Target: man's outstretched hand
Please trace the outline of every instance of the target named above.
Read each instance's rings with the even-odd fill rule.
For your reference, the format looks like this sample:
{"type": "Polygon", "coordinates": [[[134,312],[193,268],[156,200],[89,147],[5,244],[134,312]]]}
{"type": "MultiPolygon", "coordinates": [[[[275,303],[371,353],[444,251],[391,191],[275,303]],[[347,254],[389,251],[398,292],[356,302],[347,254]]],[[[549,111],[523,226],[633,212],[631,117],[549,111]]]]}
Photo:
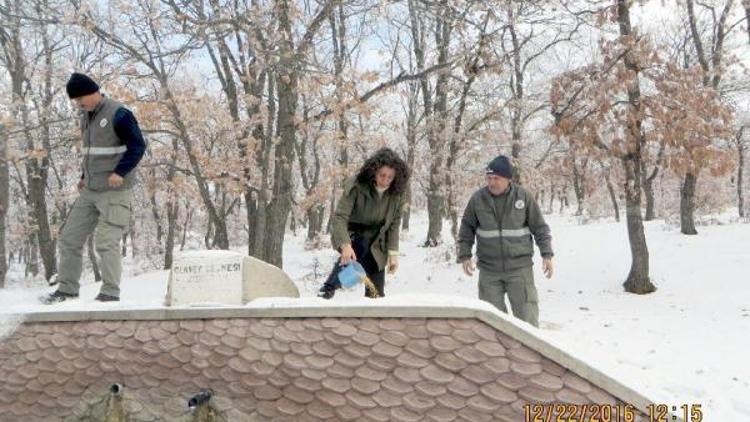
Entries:
{"type": "Polygon", "coordinates": [[[547,258],[543,258],[542,264],[542,268],[545,276],[549,279],[551,278],[554,272],[554,268],[553,264],[552,259],[551,257],[545,257],[547,258]]]}
{"type": "Polygon", "coordinates": [[[473,276],[473,271],[474,273],[475,267],[473,261],[470,257],[462,262],[464,273],[469,276],[473,276]]]}

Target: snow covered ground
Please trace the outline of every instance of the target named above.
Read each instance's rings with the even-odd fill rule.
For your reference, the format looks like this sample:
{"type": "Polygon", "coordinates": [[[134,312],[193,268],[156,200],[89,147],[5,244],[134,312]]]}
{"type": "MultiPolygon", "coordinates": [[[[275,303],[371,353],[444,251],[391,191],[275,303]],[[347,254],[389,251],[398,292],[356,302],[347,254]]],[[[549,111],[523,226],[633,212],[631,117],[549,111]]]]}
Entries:
{"type": "MultiPolygon", "coordinates": [[[[646,223],[652,280],[659,290],[651,295],[639,296],[624,293],[621,284],[628,271],[630,259],[625,224],[605,221],[580,225],[571,217],[549,216],[555,252],[555,275],[551,281],[543,278],[537,261],[535,273],[540,299],[541,328],[535,333],[660,403],[678,406],[682,404],[701,404],[705,421],[750,421],[750,276],[750,224],[728,223],[726,217],[716,220],[719,224],[698,227],[699,236],[682,236],[677,228],[658,221],[646,223]]],[[[453,243],[429,249],[419,247],[426,231],[426,215],[416,215],[410,233],[402,233],[401,267],[396,275],[387,277],[385,305],[420,304],[465,305],[477,296],[476,276],[467,278],[453,262],[453,243]]],[[[58,305],[56,309],[110,309],[114,307],[161,307],[165,290],[167,271],[157,271],[126,277],[122,287],[122,303],[102,304],[91,301],[99,289],[86,275],[80,301],[58,305]]],[[[298,286],[303,297],[312,297],[330,269],[335,253],[329,249],[307,251],[301,231],[299,236],[289,236],[285,245],[285,267],[298,286]]],[[[20,280],[16,274],[8,289],[0,292],[0,312],[20,312],[45,309],[34,302],[44,289],[36,282],[20,280]]],[[[339,292],[332,301],[335,305],[378,303],[361,297],[361,292],[339,292]]],[[[0,316],[0,337],[19,322],[0,316]]],[[[308,298],[304,303],[325,306],[330,302],[308,298]]],[[[125,274],[140,272],[131,263],[125,274]]],[[[447,231],[443,239],[451,239],[447,231]]]]}

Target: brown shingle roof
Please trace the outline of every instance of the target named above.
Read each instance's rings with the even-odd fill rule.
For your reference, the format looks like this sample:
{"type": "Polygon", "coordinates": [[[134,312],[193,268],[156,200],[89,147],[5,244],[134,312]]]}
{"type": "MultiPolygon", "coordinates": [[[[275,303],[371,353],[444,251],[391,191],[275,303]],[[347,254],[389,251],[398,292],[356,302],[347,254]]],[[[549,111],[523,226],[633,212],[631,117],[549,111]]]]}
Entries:
{"type": "Polygon", "coordinates": [[[211,388],[215,395],[212,403],[227,420],[350,420],[397,421],[522,420],[524,403],[533,402],[612,403],[620,402],[606,391],[505,334],[476,319],[392,318],[222,318],[214,319],[131,321],[38,322],[24,324],[0,344],[0,421],[69,420],[86,415],[102,415],[110,405],[109,386],[115,382],[125,387],[121,402],[128,420],[180,420],[188,416],[187,399],[202,389],[211,388]]]}

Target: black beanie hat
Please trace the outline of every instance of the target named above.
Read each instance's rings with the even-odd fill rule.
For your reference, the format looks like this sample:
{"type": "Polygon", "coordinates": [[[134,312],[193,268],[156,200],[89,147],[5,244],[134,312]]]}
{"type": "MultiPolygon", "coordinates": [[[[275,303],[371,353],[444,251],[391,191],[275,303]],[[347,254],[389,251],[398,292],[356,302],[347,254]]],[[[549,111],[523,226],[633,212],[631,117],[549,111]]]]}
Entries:
{"type": "Polygon", "coordinates": [[[492,174],[510,179],[512,179],[512,166],[508,157],[503,155],[499,155],[489,163],[485,171],[486,174],[492,174]]]}
{"type": "Polygon", "coordinates": [[[86,75],[79,73],[73,73],[66,85],[66,89],[68,96],[72,99],[91,94],[99,91],[99,87],[96,82],[86,75]]]}

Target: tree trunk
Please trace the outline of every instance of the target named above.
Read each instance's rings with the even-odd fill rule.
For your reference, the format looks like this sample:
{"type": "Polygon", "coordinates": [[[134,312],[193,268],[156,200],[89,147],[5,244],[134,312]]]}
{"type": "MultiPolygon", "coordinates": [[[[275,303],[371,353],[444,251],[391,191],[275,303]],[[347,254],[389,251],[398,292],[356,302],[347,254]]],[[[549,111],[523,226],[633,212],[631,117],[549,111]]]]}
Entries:
{"type": "Polygon", "coordinates": [[[304,57],[311,45],[312,34],[316,33],[339,1],[333,0],[325,1],[322,6],[305,31],[310,37],[304,37],[299,45],[295,48],[288,0],[276,0],[280,35],[280,40],[277,45],[280,60],[275,67],[278,98],[277,127],[280,140],[275,151],[274,167],[273,196],[267,208],[267,220],[265,234],[264,254],[267,262],[282,268],[283,264],[283,242],[286,224],[291,210],[293,191],[292,169],[295,158],[295,147],[297,131],[296,115],[298,96],[298,80],[304,57]]]}
{"type": "Polygon", "coordinates": [[[643,185],[643,190],[646,197],[646,204],[645,221],[651,221],[655,219],[655,199],[653,185],[653,179],[649,178],[645,178],[643,185]]]}
{"type": "MultiPolygon", "coordinates": [[[[156,229],[157,253],[160,254],[163,252],[162,247],[162,241],[164,234],[164,230],[162,224],[156,199],[156,192],[152,191],[150,194],[150,199],[152,215],[154,219],[156,225],[156,229]]],[[[151,175],[156,181],[156,175],[154,170],[151,175]]]]}
{"type": "Polygon", "coordinates": [[[308,227],[307,239],[312,240],[318,237],[322,231],[323,227],[323,220],[325,212],[325,208],[321,205],[316,205],[307,209],[308,227]]]}
{"type": "Polygon", "coordinates": [[[98,265],[98,261],[95,250],[94,236],[92,235],[88,237],[87,243],[87,247],[89,260],[92,266],[92,270],[94,275],[95,282],[99,282],[103,280],[98,265]]]}
{"type": "Polygon", "coordinates": [[[215,221],[214,230],[214,235],[213,240],[211,245],[212,249],[218,249],[229,250],[229,243],[228,232],[226,222],[226,216],[223,216],[215,221]]]}
{"type": "Polygon", "coordinates": [[[451,235],[454,241],[458,238],[459,218],[458,194],[456,184],[456,178],[454,172],[455,164],[457,160],[462,143],[461,129],[468,95],[475,78],[473,74],[463,86],[462,93],[459,102],[458,110],[448,147],[448,154],[446,162],[446,179],[445,183],[446,187],[446,209],[450,224],[451,235]]]}
{"type": "MultiPolygon", "coordinates": [[[[418,101],[419,85],[415,83],[409,83],[409,93],[407,117],[407,131],[406,135],[407,147],[407,164],[412,171],[414,169],[417,134],[417,115],[418,101]]],[[[406,202],[404,206],[402,217],[402,230],[409,231],[411,213],[412,193],[413,195],[412,183],[410,183],[406,192],[406,202]]]]}
{"type": "MultiPolygon", "coordinates": [[[[458,238],[459,222],[459,212],[458,207],[453,201],[449,199],[447,206],[448,216],[450,223],[451,234],[454,240],[458,238]]],[[[453,195],[449,194],[449,198],[453,195]]]]}
{"type": "Polygon", "coordinates": [[[211,246],[212,242],[211,242],[213,227],[213,221],[214,220],[210,219],[208,220],[208,224],[204,238],[204,245],[206,249],[211,249],[211,246]]]}
{"type": "MultiPolygon", "coordinates": [[[[716,92],[720,92],[719,86],[726,66],[722,63],[724,55],[724,41],[727,34],[727,19],[734,5],[732,0],[725,1],[719,20],[714,14],[713,25],[707,29],[712,36],[710,49],[705,48],[701,35],[701,29],[698,24],[694,10],[693,0],[689,0],[685,3],[688,14],[688,22],[696,56],[703,71],[703,86],[712,87],[716,92]]],[[[693,160],[694,167],[686,172],[681,192],[680,212],[681,230],[683,234],[693,235],[697,234],[694,218],[695,200],[695,190],[699,171],[692,171],[702,164],[693,160]]]]}
{"type": "MultiPolygon", "coordinates": [[[[257,116],[261,113],[260,101],[263,97],[263,92],[267,73],[263,71],[258,72],[258,65],[248,61],[248,57],[242,50],[238,51],[228,46],[235,40],[239,45],[244,39],[254,38],[256,42],[265,45],[265,34],[258,28],[247,30],[234,26],[234,34],[219,30],[214,33],[206,33],[206,47],[227,100],[228,111],[234,122],[239,126],[245,126],[240,117],[242,106],[240,98],[242,94],[247,98],[255,98],[259,101],[249,101],[243,109],[250,121],[254,120],[251,134],[246,126],[236,138],[240,158],[242,162],[243,186],[244,190],[242,194],[245,205],[247,228],[247,255],[260,257],[258,251],[263,241],[263,232],[258,230],[258,210],[264,210],[265,203],[261,204],[257,187],[253,186],[252,168],[257,167],[265,167],[260,163],[268,145],[263,141],[264,125],[257,116]],[[258,142],[255,148],[254,158],[248,142],[252,133],[252,138],[258,142]],[[242,87],[243,92],[238,91],[238,84],[242,87]]],[[[217,236],[214,241],[219,248],[223,244],[229,245],[228,234],[220,233],[222,225],[226,226],[225,222],[216,222],[217,236]]],[[[221,15],[225,11],[219,1],[209,0],[213,16],[221,15]]],[[[241,2],[233,2],[233,13],[242,14],[241,2]]],[[[205,13],[199,5],[194,9],[198,12],[200,19],[206,19],[205,13]]],[[[268,63],[269,58],[266,53],[265,59],[268,63]]],[[[264,178],[268,172],[263,171],[264,178]]]]}
{"type": "MultiPolygon", "coordinates": [[[[460,152],[464,147],[465,136],[461,134],[468,99],[471,88],[476,79],[477,73],[473,72],[463,85],[461,92],[457,114],[454,121],[453,130],[448,149],[448,154],[446,166],[447,204],[447,208],[451,226],[451,234],[454,241],[458,238],[459,224],[459,215],[458,194],[455,179],[455,173],[454,168],[460,152]]],[[[471,68],[477,68],[479,59],[483,56],[487,38],[486,33],[490,15],[486,13],[479,35],[479,42],[475,55],[471,60],[471,68]]]]}
{"type": "Polygon", "coordinates": [[[655,204],[654,181],[659,173],[659,170],[662,164],[664,158],[664,154],[666,146],[666,143],[663,139],[660,143],[659,151],[655,162],[653,170],[647,177],[645,165],[643,167],[642,171],[643,189],[646,196],[646,210],[645,221],[651,221],[655,219],[655,204]]]}
{"type": "MultiPolygon", "coordinates": [[[[434,119],[431,126],[429,141],[431,153],[431,159],[428,201],[428,232],[425,246],[434,247],[440,242],[444,216],[446,215],[446,188],[445,184],[446,162],[445,152],[447,139],[446,123],[448,119],[448,71],[438,72],[435,88],[435,110],[433,114],[434,119]]],[[[435,39],[438,52],[438,65],[446,64],[449,59],[449,48],[453,22],[450,8],[445,0],[441,4],[440,14],[436,23],[435,34],[435,39]]]]}
{"type": "MultiPolygon", "coordinates": [[[[443,187],[445,178],[443,166],[445,151],[445,120],[447,116],[447,88],[448,76],[447,72],[442,72],[438,76],[435,86],[435,101],[433,105],[432,94],[427,75],[423,75],[419,80],[423,100],[424,116],[427,126],[427,137],[430,150],[430,171],[427,197],[428,203],[428,231],[424,246],[429,247],[435,246],[439,243],[444,213],[444,198],[443,187]]],[[[452,21],[450,9],[447,5],[447,1],[442,0],[436,10],[434,33],[438,54],[437,65],[447,63],[452,21]]],[[[418,71],[423,72],[425,68],[425,55],[424,26],[420,15],[420,11],[414,0],[410,0],[408,4],[411,24],[412,43],[418,71]]]]}
{"type": "MultiPolygon", "coordinates": [[[[38,168],[38,179],[31,195],[35,198],[37,218],[39,222],[39,234],[40,250],[45,270],[45,278],[48,282],[57,271],[56,248],[56,241],[51,232],[45,190],[47,186],[50,163],[49,155],[34,161],[38,168]]],[[[53,60],[54,47],[50,42],[47,25],[43,25],[41,29],[42,42],[44,54],[44,76],[42,106],[40,119],[42,147],[50,154],[52,150],[51,137],[51,130],[49,122],[54,97],[53,84],[53,71],[55,67],[53,60]]],[[[37,4],[37,12],[42,15],[41,9],[42,5],[37,4]]],[[[43,7],[47,9],[48,5],[45,0],[43,7]]]]}
{"type": "MultiPolygon", "coordinates": [[[[334,94],[337,100],[342,104],[344,100],[343,95],[343,80],[342,76],[345,64],[348,58],[349,54],[346,42],[346,18],[344,12],[343,5],[339,5],[338,10],[338,17],[332,13],[329,18],[332,37],[331,37],[333,52],[335,89],[334,94]]],[[[339,145],[339,163],[340,169],[345,171],[348,167],[349,163],[348,144],[348,122],[346,118],[346,111],[343,109],[336,112],[337,116],[336,122],[337,137],[339,145]]]]}
{"type": "MultiPolygon", "coordinates": [[[[256,154],[256,160],[261,170],[261,187],[254,190],[250,183],[252,172],[250,168],[244,168],[245,180],[246,185],[244,195],[247,216],[248,234],[248,255],[262,259],[262,250],[265,216],[265,194],[267,190],[269,150],[272,146],[270,135],[273,125],[273,116],[275,109],[273,96],[272,79],[268,78],[269,89],[268,108],[268,125],[259,122],[253,128],[253,138],[257,141],[256,154]]],[[[259,99],[263,99],[263,92],[267,78],[264,71],[250,89],[254,96],[259,99]]],[[[251,107],[250,111],[254,115],[260,114],[260,103],[251,107]]],[[[249,153],[245,144],[242,150],[244,155],[249,153]]]]}
{"type": "Polygon", "coordinates": [[[129,227],[129,236],[131,240],[131,249],[130,247],[131,253],[131,258],[135,259],[138,252],[137,243],[137,233],[138,233],[135,226],[135,222],[133,219],[129,227]]]}
{"type": "Polygon", "coordinates": [[[683,184],[681,188],[680,214],[681,228],[681,233],[688,235],[696,235],[697,231],[695,227],[694,217],[695,201],[695,193],[698,175],[690,172],[686,172],[683,184]]]}
{"type": "MultiPolygon", "coordinates": [[[[737,180],[737,189],[738,207],[739,217],[744,218],[745,216],[744,204],[743,187],[744,155],[744,148],[740,142],[738,145],[738,157],[737,180]]],[[[747,12],[750,14],[750,5],[747,12]]]]}
{"type": "MultiPolygon", "coordinates": [[[[627,88],[629,106],[631,110],[627,119],[626,134],[631,138],[633,146],[632,151],[622,157],[622,163],[625,171],[626,215],[628,234],[631,252],[631,268],[626,280],[623,284],[625,291],[638,294],[645,294],[655,291],[656,287],[649,280],[649,255],[646,242],[641,212],[641,181],[642,151],[645,141],[642,129],[641,110],[642,105],[639,81],[639,69],[630,53],[626,53],[623,58],[625,66],[634,75],[627,88]]],[[[620,36],[630,36],[632,32],[630,20],[629,0],[617,0],[617,8],[620,36]]]]}
{"type": "Polygon", "coordinates": [[[278,65],[276,82],[278,95],[278,105],[277,122],[279,141],[275,149],[274,162],[273,195],[267,207],[267,219],[265,231],[264,257],[266,261],[280,268],[283,266],[283,240],[287,221],[289,216],[293,191],[292,178],[292,167],[295,156],[296,127],[295,116],[297,104],[298,63],[293,62],[295,58],[289,6],[287,0],[279,0],[277,3],[282,40],[278,44],[280,59],[278,65]]]}
{"type": "Polygon", "coordinates": [[[557,193],[560,203],[559,213],[562,214],[565,209],[569,207],[569,205],[567,193],[567,183],[561,187],[557,193]]]}
{"type": "MultiPolygon", "coordinates": [[[[448,72],[438,72],[435,88],[435,109],[433,115],[433,120],[430,124],[429,137],[429,142],[431,153],[431,159],[428,200],[428,232],[425,246],[430,247],[437,246],[440,241],[444,216],[446,215],[445,164],[446,164],[445,151],[447,138],[446,127],[446,122],[448,118],[448,72]]],[[[450,9],[446,1],[442,1],[439,17],[436,23],[435,34],[435,39],[438,52],[438,65],[446,64],[449,59],[449,48],[453,22],[450,9]]]]}
{"type": "Polygon", "coordinates": [[[26,167],[29,198],[28,204],[32,211],[33,221],[36,227],[36,233],[38,240],[40,253],[45,272],[45,278],[47,281],[56,273],[55,244],[52,238],[48,218],[45,192],[47,171],[42,169],[33,159],[28,161],[26,167]]]}
{"type": "Polygon", "coordinates": [[[574,216],[581,216],[583,213],[583,207],[585,196],[584,186],[584,182],[583,177],[576,164],[574,158],[572,167],[573,171],[573,182],[574,192],[576,196],[577,205],[577,209],[574,216]]]}
{"type": "Polygon", "coordinates": [[[246,222],[248,239],[247,250],[248,256],[253,256],[256,234],[255,230],[257,218],[257,213],[258,207],[257,196],[248,189],[243,194],[246,212],[246,222]]]}
{"type": "MultiPolygon", "coordinates": [[[[45,279],[48,281],[56,271],[55,246],[50,232],[45,193],[49,161],[47,155],[39,156],[38,151],[49,152],[49,127],[46,120],[47,110],[52,98],[50,87],[51,83],[51,50],[45,24],[40,26],[44,55],[46,84],[40,84],[46,96],[42,98],[41,105],[36,111],[40,117],[40,124],[31,121],[29,109],[27,105],[27,96],[30,91],[26,85],[30,84],[30,77],[27,72],[26,54],[24,43],[23,25],[20,17],[23,13],[20,2],[7,2],[2,12],[3,30],[0,34],[0,44],[5,59],[3,64],[7,71],[10,79],[10,87],[11,101],[7,104],[13,118],[19,121],[26,140],[25,151],[29,156],[24,160],[28,187],[25,198],[29,209],[35,237],[31,242],[39,246],[45,271],[45,279]],[[42,147],[36,146],[30,129],[38,125],[41,129],[42,147]]],[[[35,276],[38,271],[36,258],[31,267],[27,267],[35,276]]],[[[34,246],[34,256],[38,249],[34,246]]]]}
{"type": "Polygon", "coordinates": [[[550,214],[553,212],[554,202],[556,198],[556,192],[554,183],[550,183],[549,200],[548,204],[547,213],[550,214]]]}
{"type": "Polygon", "coordinates": [[[624,285],[625,290],[630,293],[645,294],[655,291],[656,287],[649,280],[649,255],[641,213],[641,205],[640,172],[635,168],[641,164],[637,161],[624,159],[623,163],[626,175],[625,195],[626,199],[626,217],[631,254],[631,268],[624,285]]]}
{"type": "Polygon", "coordinates": [[[25,274],[28,278],[29,274],[35,277],[39,272],[38,251],[36,234],[34,233],[29,236],[26,241],[28,246],[28,258],[26,262],[25,274]]]}
{"type": "Polygon", "coordinates": [[[611,202],[613,206],[615,218],[618,223],[620,221],[619,204],[618,206],[617,196],[615,192],[614,187],[611,181],[609,173],[608,172],[604,175],[611,202]]]}
{"type": "Polygon", "coordinates": [[[326,224],[326,232],[331,234],[332,230],[333,218],[335,213],[336,201],[336,185],[332,183],[332,193],[331,198],[329,202],[329,211],[328,220],[326,224]]]}
{"type": "MultiPolygon", "coordinates": [[[[55,245],[50,232],[46,201],[45,190],[47,182],[49,159],[45,154],[43,157],[30,156],[25,161],[25,166],[28,189],[26,201],[31,215],[34,227],[36,240],[31,242],[38,244],[41,255],[47,282],[56,272],[56,266],[55,245]]],[[[30,120],[30,111],[27,105],[26,90],[24,86],[28,79],[22,39],[20,20],[15,20],[7,37],[0,39],[7,53],[12,51],[7,68],[10,75],[11,83],[12,110],[22,125],[26,142],[26,152],[30,154],[38,149],[30,128],[36,125],[30,120]]],[[[48,40],[44,26],[42,26],[43,43],[47,48],[46,61],[47,69],[47,84],[44,88],[47,93],[47,97],[43,99],[42,109],[37,111],[42,117],[42,137],[49,136],[49,127],[46,121],[46,109],[51,101],[51,95],[49,87],[51,66],[48,40]]],[[[37,262],[35,258],[30,269],[35,276],[38,272],[37,262]]],[[[16,7],[16,19],[20,12],[20,2],[16,7]]],[[[43,145],[48,153],[50,150],[48,145],[43,145]]],[[[34,256],[36,257],[37,249],[34,245],[34,256]]]]}
{"type": "MultiPolygon", "coordinates": [[[[302,181],[307,197],[309,198],[315,195],[320,181],[321,162],[318,148],[317,135],[312,140],[309,135],[309,131],[304,131],[301,135],[300,142],[296,145],[300,171],[302,181]],[[307,149],[311,149],[313,164],[308,163],[307,158],[307,149]]],[[[325,209],[326,208],[317,201],[304,209],[305,217],[303,221],[307,220],[307,232],[306,239],[311,240],[319,237],[323,228],[323,220],[325,209]]],[[[305,103],[305,95],[302,96],[303,121],[308,121],[308,108],[305,103]]]]}
{"type": "Polygon", "coordinates": [[[298,222],[293,209],[290,211],[289,220],[289,226],[290,230],[295,237],[298,224],[298,222]]]}
{"type": "MultiPolygon", "coordinates": [[[[26,160],[25,166],[28,190],[27,204],[31,211],[32,223],[35,227],[39,250],[44,268],[47,282],[57,272],[56,268],[55,245],[51,235],[49,224],[45,192],[47,180],[49,162],[47,156],[43,158],[30,158],[26,160]]],[[[36,148],[32,136],[28,129],[32,124],[29,119],[29,111],[24,102],[21,84],[14,84],[14,92],[16,101],[21,102],[20,109],[25,130],[25,136],[27,140],[27,151],[32,153],[36,148]]],[[[38,269],[34,269],[35,276],[38,269]]]]}
{"type": "Polygon", "coordinates": [[[7,163],[7,154],[8,146],[6,130],[4,125],[0,123],[0,289],[4,287],[9,264],[6,258],[6,226],[9,203],[9,186],[10,182],[9,171],[7,163]]]}
{"type": "MultiPolygon", "coordinates": [[[[160,75],[160,85],[166,101],[166,105],[173,117],[173,123],[177,128],[179,134],[179,138],[183,145],[194,177],[197,183],[200,196],[208,215],[209,222],[215,230],[213,246],[219,249],[229,249],[226,221],[226,217],[221,209],[219,210],[211,197],[211,189],[202,169],[202,165],[194,150],[194,140],[182,117],[182,112],[178,106],[177,101],[169,86],[165,75],[160,75]]],[[[206,242],[206,248],[210,249],[212,245],[206,242]]]]}
{"type": "Polygon", "coordinates": [[[164,269],[169,269],[172,267],[173,259],[173,254],[178,217],[179,205],[175,200],[169,200],[167,206],[167,226],[166,243],[164,251],[164,269]]]}
{"type": "Polygon", "coordinates": [[[524,81],[522,49],[516,30],[514,12],[515,2],[508,2],[506,12],[509,23],[508,30],[511,36],[511,40],[513,48],[511,55],[513,69],[509,73],[510,77],[509,84],[513,100],[511,103],[511,116],[510,120],[511,126],[511,155],[513,159],[513,169],[512,180],[520,185],[522,184],[522,167],[520,159],[522,147],[521,143],[522,139],[523,124],[524,124],[522,116],[523,111],[522,106],[524,99],[524,81]]]}
{"type": "MultiPolygon", "coordinates": [[[[173,183],[176,172],[176,167],[179,145],[178,140],[173,138],[172,143],[173,149],[171,159],[171,165],[167,175],[167,201],[166,206],[167,226],[167,230],[164,248],[164,269],[169,269],[172,267],[177,224],[179,213],[179,200],[173,183]]],[[[161,221],[159,217],[158,227],[161,227],[161,221]]],[[[155,212],[155,217],[159,216],[155,212]]]]}
{"type": "Polygon", "coordinates": [[[186,202],[186,207],[185,205],[186,212],[185,221],[182,228],[182,233],[180,245],[180,250],[183,251],[186,243],[186,237],[191,221],[193,213],[194,212],[189,203],[186,202]]]}
{"type": "Polygon", "coordinates": [[[257,203],[255,213],[253,238],[250,240],[253,241],[251,255],[262,260],[267,261],[265,249],[266,238],[267,214],[269,203],[270,158],[274,143],[273,140],[274,134],[273,130],[277,104],[275,99],[276,81],[273,73],[268,73],[268,100],[267,104],[268,114],[268,119],[265,132],[262,137],[261,164],[261,185],[257,194],[257,203]]]}
{"type": "Polygon", "coordinates": [[[407,232],[409,231],[410,223],[411,210],[412,194],[412,189],[411,184],[407,188],[405,193],[406,197],[406,201],[404,205],[404,208],[402,212],[402,223],[401,230],[407,232]]]}
{"type": "Polygon", "coordinates": [[[443,217],[445,209],[444,202],[444,196],[442,193],[442,180],[445,180],[442,176],[442,166],[436,157],[433,157],[433,162],[430,169],[429,187],[430,191],[427,196],[428,220],[428,229],[427,238],[424,244],[425,247],[434,247],[438,245],[442,229],[443,217]]]}

